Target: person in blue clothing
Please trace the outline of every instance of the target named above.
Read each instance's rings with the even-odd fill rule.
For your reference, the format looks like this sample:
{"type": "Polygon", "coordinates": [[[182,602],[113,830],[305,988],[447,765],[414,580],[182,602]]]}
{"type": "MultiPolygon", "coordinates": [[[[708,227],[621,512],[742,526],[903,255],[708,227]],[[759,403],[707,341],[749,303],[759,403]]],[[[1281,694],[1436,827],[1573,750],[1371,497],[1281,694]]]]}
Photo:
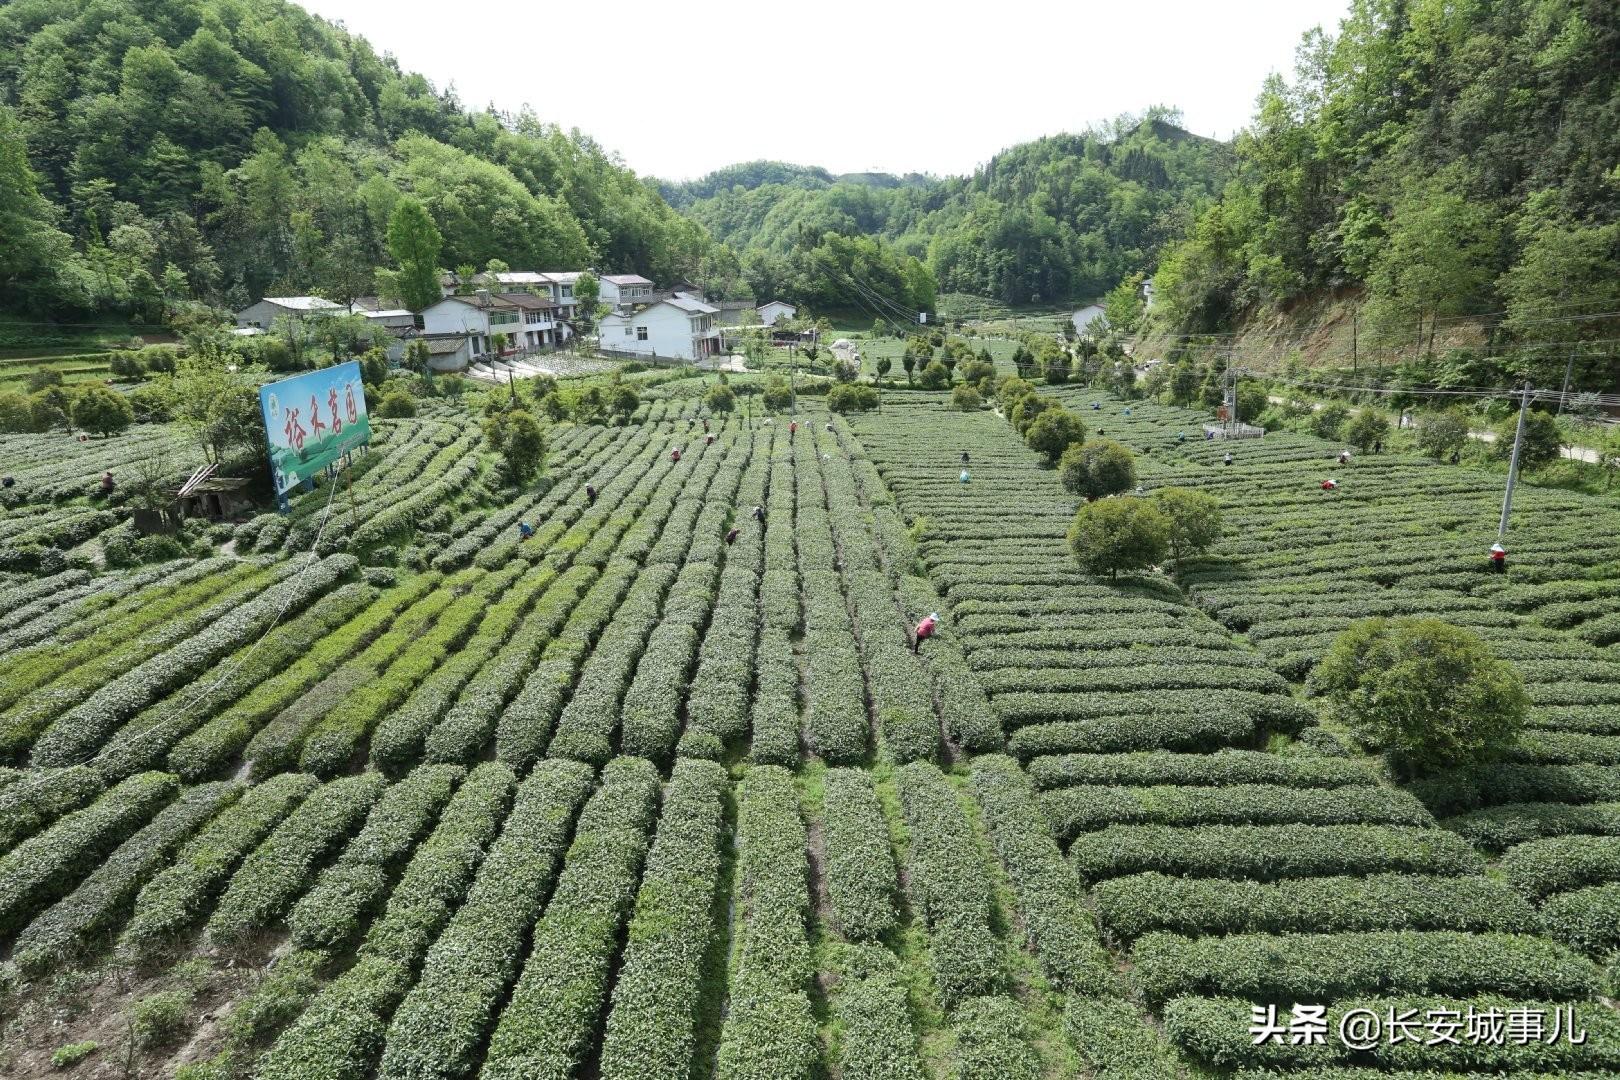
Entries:
{"type": "Polygon", "coordinates": [[[525,541],[531,538],[534,533],[532,526],[526,522],[519,522],[520,541],[525,541]]]}

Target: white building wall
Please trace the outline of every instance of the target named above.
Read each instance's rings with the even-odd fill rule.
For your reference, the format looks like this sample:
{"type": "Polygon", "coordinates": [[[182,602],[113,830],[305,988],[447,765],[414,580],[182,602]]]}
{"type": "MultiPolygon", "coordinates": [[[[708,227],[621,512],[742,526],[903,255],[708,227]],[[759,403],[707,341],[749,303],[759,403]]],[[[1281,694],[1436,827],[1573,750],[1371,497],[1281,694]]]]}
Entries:
{"type": "Polygon", "coordinates": [[[604,350],[665,359],[695,360],[691,315],[668,305],[656,305],[640,312],[628,314],[611,314],[603,319],[600,325],[600,344],[604,350]],[[647,337],[643,338],[638,331],[645,327],[647,337]]]}

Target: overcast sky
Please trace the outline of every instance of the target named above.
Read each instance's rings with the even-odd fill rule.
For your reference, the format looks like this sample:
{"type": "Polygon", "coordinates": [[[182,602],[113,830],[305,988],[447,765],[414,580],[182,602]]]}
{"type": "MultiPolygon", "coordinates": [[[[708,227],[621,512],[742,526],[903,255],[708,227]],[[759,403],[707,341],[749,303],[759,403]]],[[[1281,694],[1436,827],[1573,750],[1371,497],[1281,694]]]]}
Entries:
{"type": "Polygon", "coordinates": [[[766,158],[849,171],[965,173],[1007,146],[1162,104],[1181,108],[1189,130],[1226,139],[1248,122],[1262,80],[1270,71],[1290,72],[1301,33],[1317,25],[1334,31],[1350,0],[1137,0],[1005,0],[910,2],[887,0],[714,0],[700,4],[630,0],[558,4],[520,0],[299,0],[306,8],[348,27],[441,87],[453,84],[465,107],[515,109],[529,103],[543,120],[583,130],[641,174],[685,180],[735,162],[766,158]]]}

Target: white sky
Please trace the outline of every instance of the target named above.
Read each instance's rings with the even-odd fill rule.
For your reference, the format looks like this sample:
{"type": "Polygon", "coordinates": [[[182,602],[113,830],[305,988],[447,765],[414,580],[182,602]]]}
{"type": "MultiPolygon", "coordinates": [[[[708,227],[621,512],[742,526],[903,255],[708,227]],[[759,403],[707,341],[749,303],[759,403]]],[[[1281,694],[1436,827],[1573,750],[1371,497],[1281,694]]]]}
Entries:
{"type": "Polygon", "coordinates": [[[1248,122],[1263,78],[1272,70],[1290,74],[1300,34],[1316,25],[1334,31],[1350,0],[1137,0],[1134,4],[1093,0],[904,0],[713,0],[700,4],[627,0],[557,4],[524,0],[298,0],[309,10],[343,24],[441,88],[453,84],[465,108],[532,106],[543,120],[583,130],[641,174],[687,180],[728,164],[765,158],[848,171],[966,173],[1005,147],[1160,104],[1180,107],[1190,131],[1226,139],[1248,122]]]}

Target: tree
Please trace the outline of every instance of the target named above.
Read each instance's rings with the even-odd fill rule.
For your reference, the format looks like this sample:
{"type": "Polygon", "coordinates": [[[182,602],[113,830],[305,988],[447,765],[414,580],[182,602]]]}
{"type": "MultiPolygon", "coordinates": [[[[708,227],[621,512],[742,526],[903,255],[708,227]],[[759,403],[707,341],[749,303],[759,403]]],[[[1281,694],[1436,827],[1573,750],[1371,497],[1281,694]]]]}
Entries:
{"type": "Polygon", "coordinates": [[[396,288],[401,299],[410,310],[420,311],[440,298],[439,266],[443,237],[422,203],[408,196],[400,199],[394,208],[388,223],[388,250],[400,267],[396,280],[396,288]]]}
{"type": "Polygon", "coordinates": [[[833,387],[827,394],[827,407],[831,412],[843,414],[868,411],[877,407],[879,403],[879,393],[870,386],[855,384],[841,384],[833,387]]]}
{"type": "Polygon", "coordinates": [[[1079,416],[1062,406],[1055,406],[1040,413],[1030,425],[1025,433],[1026,444],[1045,458],[1048,464],[1055,465],[1071,446],[1083,443],[1085,438],[1085,428],[1079,416]]]}
{"type": "Polygon", "coordinates": [[[594,329],[598,320],[607,309],[600,301],[600,283],[594,274],[584,271],[576,279],[573,288],[573,293],[576,309],[574,328],[576,334],[582,336],[590,334],[594,329]]]}
{"type": "Polygon", "coordinates": [[[431,355],[428,344],[423,338],[413,338],[406,345],[402,360],[402,366],[407,370],[419,375],[428,374],[431,355]]]}
{"type": "Polygon", "coordinates": [[[1342,633],[1311,674],[1311,689],[1326,700],[1329,717],[1344,723],[1363,746],[1385,753],[1397,769],[1411,776],[1493,760],[1514,743],[1529,706],[1521,677],[1514,668],[1495,657],[1476,634],[1437,619],[1374,619],[1357,622],[1342,633]]]}
{"type": "Polygon", "coordinates": [[[886,378],[890,371],[892,366],[892,360],[886,356],[878,357],[875,363],[877,373],[880,378],[886,378]]]}
{"type": "Polygon", "coordinates": [[[34,419],[29,399],[25,394],[12,390],[0,391],[0,433],[16,434],[34,431],[34,419]]]}
{"type": "Polygon", "coordinates": [[[1310,418],[1307,425],[1313,434],[1327,441],[1335,441],[1340,438],[1345,424],[1350,416],[1349,407],[1339,402],[1330,402],[1314,412],[1310,418]]]}
{"type": "MultiPolygon", "coordinates": [[[[1558,460],[1562,453],[1563,436],[1556,419],[1552,414],[1531,409],[1525,416],[1524,439],[1520,455],[1520,468],[1531,469],[1558,460]]],[[[1518,414],[1514,413],[1505,418],[1497,428],[1493,450],[1499,458],[1510,458],[1517,435],[1518,414]]]]}
{"type": "Polygon", "coordinates": [[[511,480],[520,485],[525,484],[542,466],[546,447],[544,435],[539,423],[529,412],[521,409],[499,411],[485,421],[485,436],[491,447],[501,454],[506,471],[511,480]]]}
{"type": "Polygon", "coordinates": [[[778,374],[773,374],[766,377],[762,397],[763,404],[768,410],[779,411],[789,408],[793,401],[792,389],[787,379],[778,374]]]}
{"type": "Polygon", "coordinates": [[[385,392],[378,403],[371,411],[380,418],[388,418],[393,419],[413,417],[417,414],[415,398],[405,387],[396,384],[385,392]]]}
{"type": "Polygon", "coordinates": [[[952,393],[952,404],[954,408],[964,412],[971,412],[979,410],[982,406],[983,400],[979,393],[971,385],[965,384],[956,386],[952,393]]]}
{"type": "Polygon", "coordinates": [[[205,353],[194,353],[181,361],[175,378],[172,399],[175,405],[175,417],[211,462],[223,462],[233,453],[264,453],[266,438],[258,391],[263,372],[240,366],[231,371],[233,356],[205,353]]]}
{"type": "Polygon", "coordinates": [[[1098,439],[1081,445],[1070,446],[1059,461],[1060,478],[1065,489],[1092,501],[1130,490],[1136,483],[1133,455],[1126,447],[1111,439],[1098,439]]]}
{"type": "Polygon", "coordinates": [[[736,408],[736,393],[726,382],[718,382],[706,391],[703,397],[704,406],[712,412],[719,414],[728,414],[736,408]]]}
{"type": "Polygon", "coordinates": [[[902,357],[902,365],[907,377],[909,386],[913,380],[913,373],[917,363],[917,358],[908,346],[902,357]]]}
{"type": "Polygon", "coordinates": [[[1206,492],[1188,488],[1168,487],[1156,489],[1152,494],[1153,502],[1170,522],[1169,548],[1172,559],[1179,565],[1184,558],[1205,551],[1220,540],[1223,529],[1221,508],[1218,498],[1206,492]]]}
{"type": "MultiPolygon", "coordinates": [[[[639,407],[640,401],[639,395],[633,387],[624,383],[616,383],[609,392],[607,406],[610,414],[627,424],[639,407]]],[[[730,411],[710,405],[716,411],[730,411]]]]}
{"type": "Polygon", "coordinates": [[[1425,413],[1418,421],[1416,440],[1422,450],[1437,460],[1461,449],[1469,441],[1470,423],[1466,414],[1456,408],[1425,413]]]}
{"type": "Polygon", "coordinates": [[[1116,577],[1119,572],[1147,569],[1163,561],[1167,550],[1171,528],[1170,520],[1150,501],[1132,498],[1118,498],[1089,503],[1080,508],[1067,534],[1070,549],[1081,566],[1089,573],[1116,577]]]}
{"type": "Polygon", "coordinates": [[[950,383],[950,375],[948,370],[942,362],[936,360],[931,362],[923,369],[920,379],[923,390],[940,390],[950,383]]]}
{"type": "Polygon", "coordinates": [[[126,430],[134,420],[132,407],[123,395],[103,384],[95,384],[80,389],[72,402],[71,413],[74,423],[88,432],[106,437],[126,430]]]}
{"type": "Polygon", "coordinates": [[[1056,407],[1055,401],[1037,394],[1032,389],[1014,402],[1009,415],[1009,421],[1020,435],[1024,435],[1040,414],[1049,408],[1056,407]]]}
{"type": "Polygon", "coordinates": [[[1363,408],[1346,426],[1343,433],[1346,440],[1353,446],[1363,451],[1369,450],[1374,444],[1379,443],[1388,435],[1391,427],[1388,417],[1384,414],[1371,408],[1363,408]]]}

